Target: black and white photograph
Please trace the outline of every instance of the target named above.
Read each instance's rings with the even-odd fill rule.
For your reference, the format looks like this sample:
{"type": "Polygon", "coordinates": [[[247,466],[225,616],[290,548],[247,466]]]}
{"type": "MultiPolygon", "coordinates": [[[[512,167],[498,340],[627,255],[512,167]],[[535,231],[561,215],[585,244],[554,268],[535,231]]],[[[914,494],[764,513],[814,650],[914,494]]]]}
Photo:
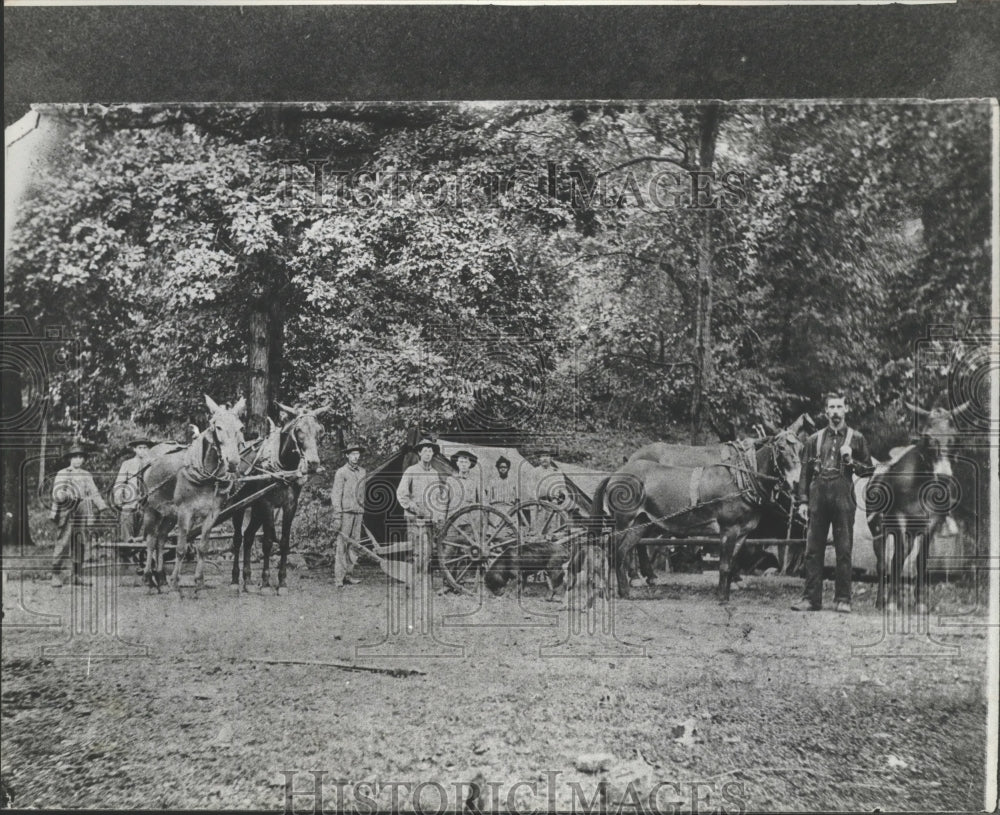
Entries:
{"type": "MultiPolygon", "coordinates": [[[[391,91],[369,98],[220,98],[207,84],[169,100],[133,91],[94,98],[83,81],[5,103],[6,193],[2,330],[3,588],[0,774],[4,808],[322,812],[523,812],[991,811],[997,799],[997,453],[1000,314],[997,304],[998,101],[980,96],[804,93],[766,98],[741,85],[728,93],[651,95],[626,84],[614,95],[469,92],[453,98],[391,91]]],[[[760,58],[751,48],[721,56],[733,70],[760,58]]],[[[256,9],[228,8],[238,32],[256,9]]]]}

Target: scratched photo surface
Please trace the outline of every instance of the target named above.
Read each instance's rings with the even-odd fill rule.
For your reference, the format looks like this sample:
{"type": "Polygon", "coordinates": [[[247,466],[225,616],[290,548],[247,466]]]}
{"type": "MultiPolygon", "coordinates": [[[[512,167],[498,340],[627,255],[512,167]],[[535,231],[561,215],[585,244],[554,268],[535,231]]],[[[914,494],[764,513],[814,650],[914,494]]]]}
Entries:
{"type": "Polygon", "coordinates": [[[5,804],[16,807],[269,809],[288,812],[980,810],[987,792],[996,552],[990,560],[998,330],[993,304],[995,105],[980,101],[552,101],[519,102],[37,105],[6,129],[7,189],[3,294],[3,494],[2,783],[5,804]]]}

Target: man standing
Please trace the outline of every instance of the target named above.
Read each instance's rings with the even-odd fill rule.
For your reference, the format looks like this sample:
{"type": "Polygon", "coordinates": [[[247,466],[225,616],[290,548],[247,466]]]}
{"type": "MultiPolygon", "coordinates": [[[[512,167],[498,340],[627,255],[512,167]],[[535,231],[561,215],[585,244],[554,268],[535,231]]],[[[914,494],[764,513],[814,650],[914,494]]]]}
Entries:
{"type": "Polygon", "coordinates": [[[847,409],[844,396],[838,392],[826,396],[825,411],[830,423],[827,427],[810,436],[805,444],[802,473],[798,488],[799,512],[808,523],[805,563],[806,574],[803,598],[792,606],[793,611],[821,610],[824,556],[828,532],[832,524],[834,545],[836,550],[835,611],[843,613],[851,613],[851,595],[853,528],[855,513],[852,476],[867,477],[874,472],[868,445],[861,433],[847,426],[845,419],[847,409]]]}
{"type": "Polygon", "coordinates": [[[74,585],[84,584],[82,573],[86,533],[96,512],[107,509],[90,473],[82,467],[87,453],[81,444],[75,442],[68,452],[70,465],[57,473],[53,484],[51,508],[49,518],[57,524],[58,536],[54,551],[51,586],[59,589],[63,584],[62,573],[66,559],[71,559],[72,569],[71,579],[74,585]]]}
{"type": "Polygon", "coordinates": [[[450,478],[448,484],[449,490],[448,513],[453,514],[466,507],[481,503],[481,490],[477,472],[473,475],[472,468],[476,466],[478,459],[474,454],[465,450],[459,450],[450,457],[458,472],[450,478]]]}
{"type": "Polygon", "coordinates": [[[366,471],[359,465],[360,457],[365,449],[361,444],[353,443],[346,446],[344,450],[348,461],[335,472],[331,494],[334,517],[333,531],[335,538],[334,582],[336,586],[346,586],[358,583],[351,575],[357,560],[357,553],[351,542],[358,542],[362,533],[366,471]]]}
{"type": "Polygon", "coordinates": [[[142,503],[141,474],[148,464],[152,442],[146,438],[136,438],[127,443],[135,454],[121,465],[112,488],[112,503],[120,509],[119,524],[119,533],[121,541],[128,541],[141,533],[142,517],[141,507],[142,503]]]}
{"type": "Polygon", "coordinates": [[[433,458],[441,452],[438,444],[426,438],[418,443],[414,448],[419,460],[404,472],[397,489],[397,499],[406,514],[409,530],[412,534],[413,522],[418,519],[442,520],[447,509],[448,503],[444,477],[433,466],[433,458]]]}
{"type": "Polygon", "coordinates": [[[512,507],[518,502],[518,489],[516,481],[509,477],[511,465],[509,459],[501,455],[495,465],[497,473],[490,481],[487,487],[487,499],[492,504],[501,504],[508,508],[512,507]]]}

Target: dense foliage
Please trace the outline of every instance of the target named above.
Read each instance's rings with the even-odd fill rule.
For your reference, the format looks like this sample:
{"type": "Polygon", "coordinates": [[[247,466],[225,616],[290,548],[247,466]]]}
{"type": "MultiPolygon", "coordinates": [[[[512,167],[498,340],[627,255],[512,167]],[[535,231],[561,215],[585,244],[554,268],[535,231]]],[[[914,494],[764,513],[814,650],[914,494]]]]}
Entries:
{"type": "Polygon", "coordinates": [[[332,405],[337,424],[387,446],[399,442],[407,426],[524,428],[642,426],[656,435],[731,434],[753,419],[776,421],[815,407],[822,391],[845,387],[860,415],[894,414],[902,397],[928,401],[944,384],[946,364],[932,376],[915,372],[916,344],[933,324],[965,325],[989,313],[989,114],[984,104],[591,105],[506,103],[497,105],[337,106],[214,109],[121,107],[94,113],[60,108],[66,139],[21,206],[6,260],[6,310],[42,325],[69,325],[83,343],[78,365],[49,384],[55,405],[81,405],[72,421],[94,439],[127,422],[165,426],[199,416],[203,391],[223,402],[246,392],[255,374],[280,401],[332,405]]]}

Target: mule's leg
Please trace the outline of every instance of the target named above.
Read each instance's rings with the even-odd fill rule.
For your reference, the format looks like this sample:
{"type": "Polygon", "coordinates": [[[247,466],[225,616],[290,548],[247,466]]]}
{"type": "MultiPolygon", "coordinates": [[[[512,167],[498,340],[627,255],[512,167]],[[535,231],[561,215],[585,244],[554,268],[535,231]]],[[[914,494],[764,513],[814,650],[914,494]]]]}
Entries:
{"type": "Polygon", "coordinates": [[[191,512],[188,508],[178,512],[177,527],[177,544],[175,552],[175,564],[170,579],[170,586],[180,591],[179,579],[183,560],[187,553],[189,532],[192,522],[191,512]]]}
{"type": "Polygon", "coordinates": [[[732,560],[737,536],[737,529],[730,527],[724,527],[721,534],[719,560],[719,574],[717,590],[717,596],[720,602],[728,602],[730,597],[732,560]]]}
{"type": "Polygon", "coordinates": [[[909,534],[904,520],[901,517],[893,527],[893,554],[890,564],[889,575],[891,597],[897,609],[903,609],[903,567],[913,542],[912,538],[909,534]]]}
{"type": "Polygon", "coordinates": [[[232,563],[231,578],[231,586],[239,588],[240,576],[239,572],[240,554],[243,547],[243,538],[242,529],[244,514],[244,510],[241,509],[234,512],[231,519],[233,527],[233,536],[231,544],[232,563]]]}
{"type": "Polygon", "coordinates": [[[256,507],[251,507],[250,518],[242,538],[242,587],[245,592],[249,591],[249,587],[251,579],[251,562],[252,550],[256,534],[261,525],[260,514],[256,507]]]}
{"type": "Polygon", "coordinates": [[[254,512],[259,514],[259,522],[263,527],[261,588],[270,587],[269,569],[270,565],[270,558],[275,537],[272,508],[267,504],[262,502],[254,506],[254,512]]]}
{"type": "Polygon", "coordinates": [[[201,533],[195,543],[195,552],[196,562],[194,580],[196,598],[198,593],[204,586],[204,565],[208,550],[209,538],[219,512],[220,507],[213,507],[202,521],[201,533]]]}
{"type": "Polygon", "coordinates": [[[877,585],[875,607],[881,610],[885,605],[885,580],[886,574],[885,551],[885,541],[884,528],[881,521],[881,515],[870,522],[870,527],[874,525],[873,534],[873,548],[876,561],[876,569],[877,585]]]}
{"type": "Polygon", "coordinates": [[[634,527],[618,531],[619,541],[614,550],[615,554],[615,565],[618,587],[618,593],[621,598],[626,599],[630,596],[630,587],[628,571],[628,561],[630,555],[643,535],[646,526],[636,528],[634,527]]]}
{"type": "Polygon", "coordinates": [[[144,511],[143,522],[143,535],[146,545],[146,561],[143,573],[143,579],[146,586],[151,589],[158,586],[154,577],[154,572],[156,560],[157,530],[159,524],[152,509],[147,506],[144,511]]]}
{"type": "Polygon", "coordinates": [[[167,585],[167,576],[165,560],[165,549],[169,533],[174,524],[174,519],[168,517],[160,520],[156,533],[155,569],[156,578],[158,587],[167,585]]]}
{"type": "Polygon", "coordinates": [[[916,555],[914,597],[915,609],[918,614],[928,614],[928,606],[926,601],[925,590],[929,590],[927,568],[930,545],[942,521],[942,518],[931,518],[926,526],[926,531],[922,533],[923,538],[920,544],[920,548],[916,555]]]}
{"type": "Polygon", "coordinates": [[[652,564],[652,559],[649,551],[650,547],[645,544],[638,544],[636,547],[639,565],[639,570],[641,574],[646,580],[647,585],[654,585],[656,580],[656,574],[652,564]]]}
{"type": "Polygon", "coordinates": [[[294,501],[285,503],[282,509],[282,515],[281,534],[279,550],[278,581],[278,589],[286,588],[286,583],[287,563],[290,547],[290,535],[292,523],[297,508],[294,501]]]}

